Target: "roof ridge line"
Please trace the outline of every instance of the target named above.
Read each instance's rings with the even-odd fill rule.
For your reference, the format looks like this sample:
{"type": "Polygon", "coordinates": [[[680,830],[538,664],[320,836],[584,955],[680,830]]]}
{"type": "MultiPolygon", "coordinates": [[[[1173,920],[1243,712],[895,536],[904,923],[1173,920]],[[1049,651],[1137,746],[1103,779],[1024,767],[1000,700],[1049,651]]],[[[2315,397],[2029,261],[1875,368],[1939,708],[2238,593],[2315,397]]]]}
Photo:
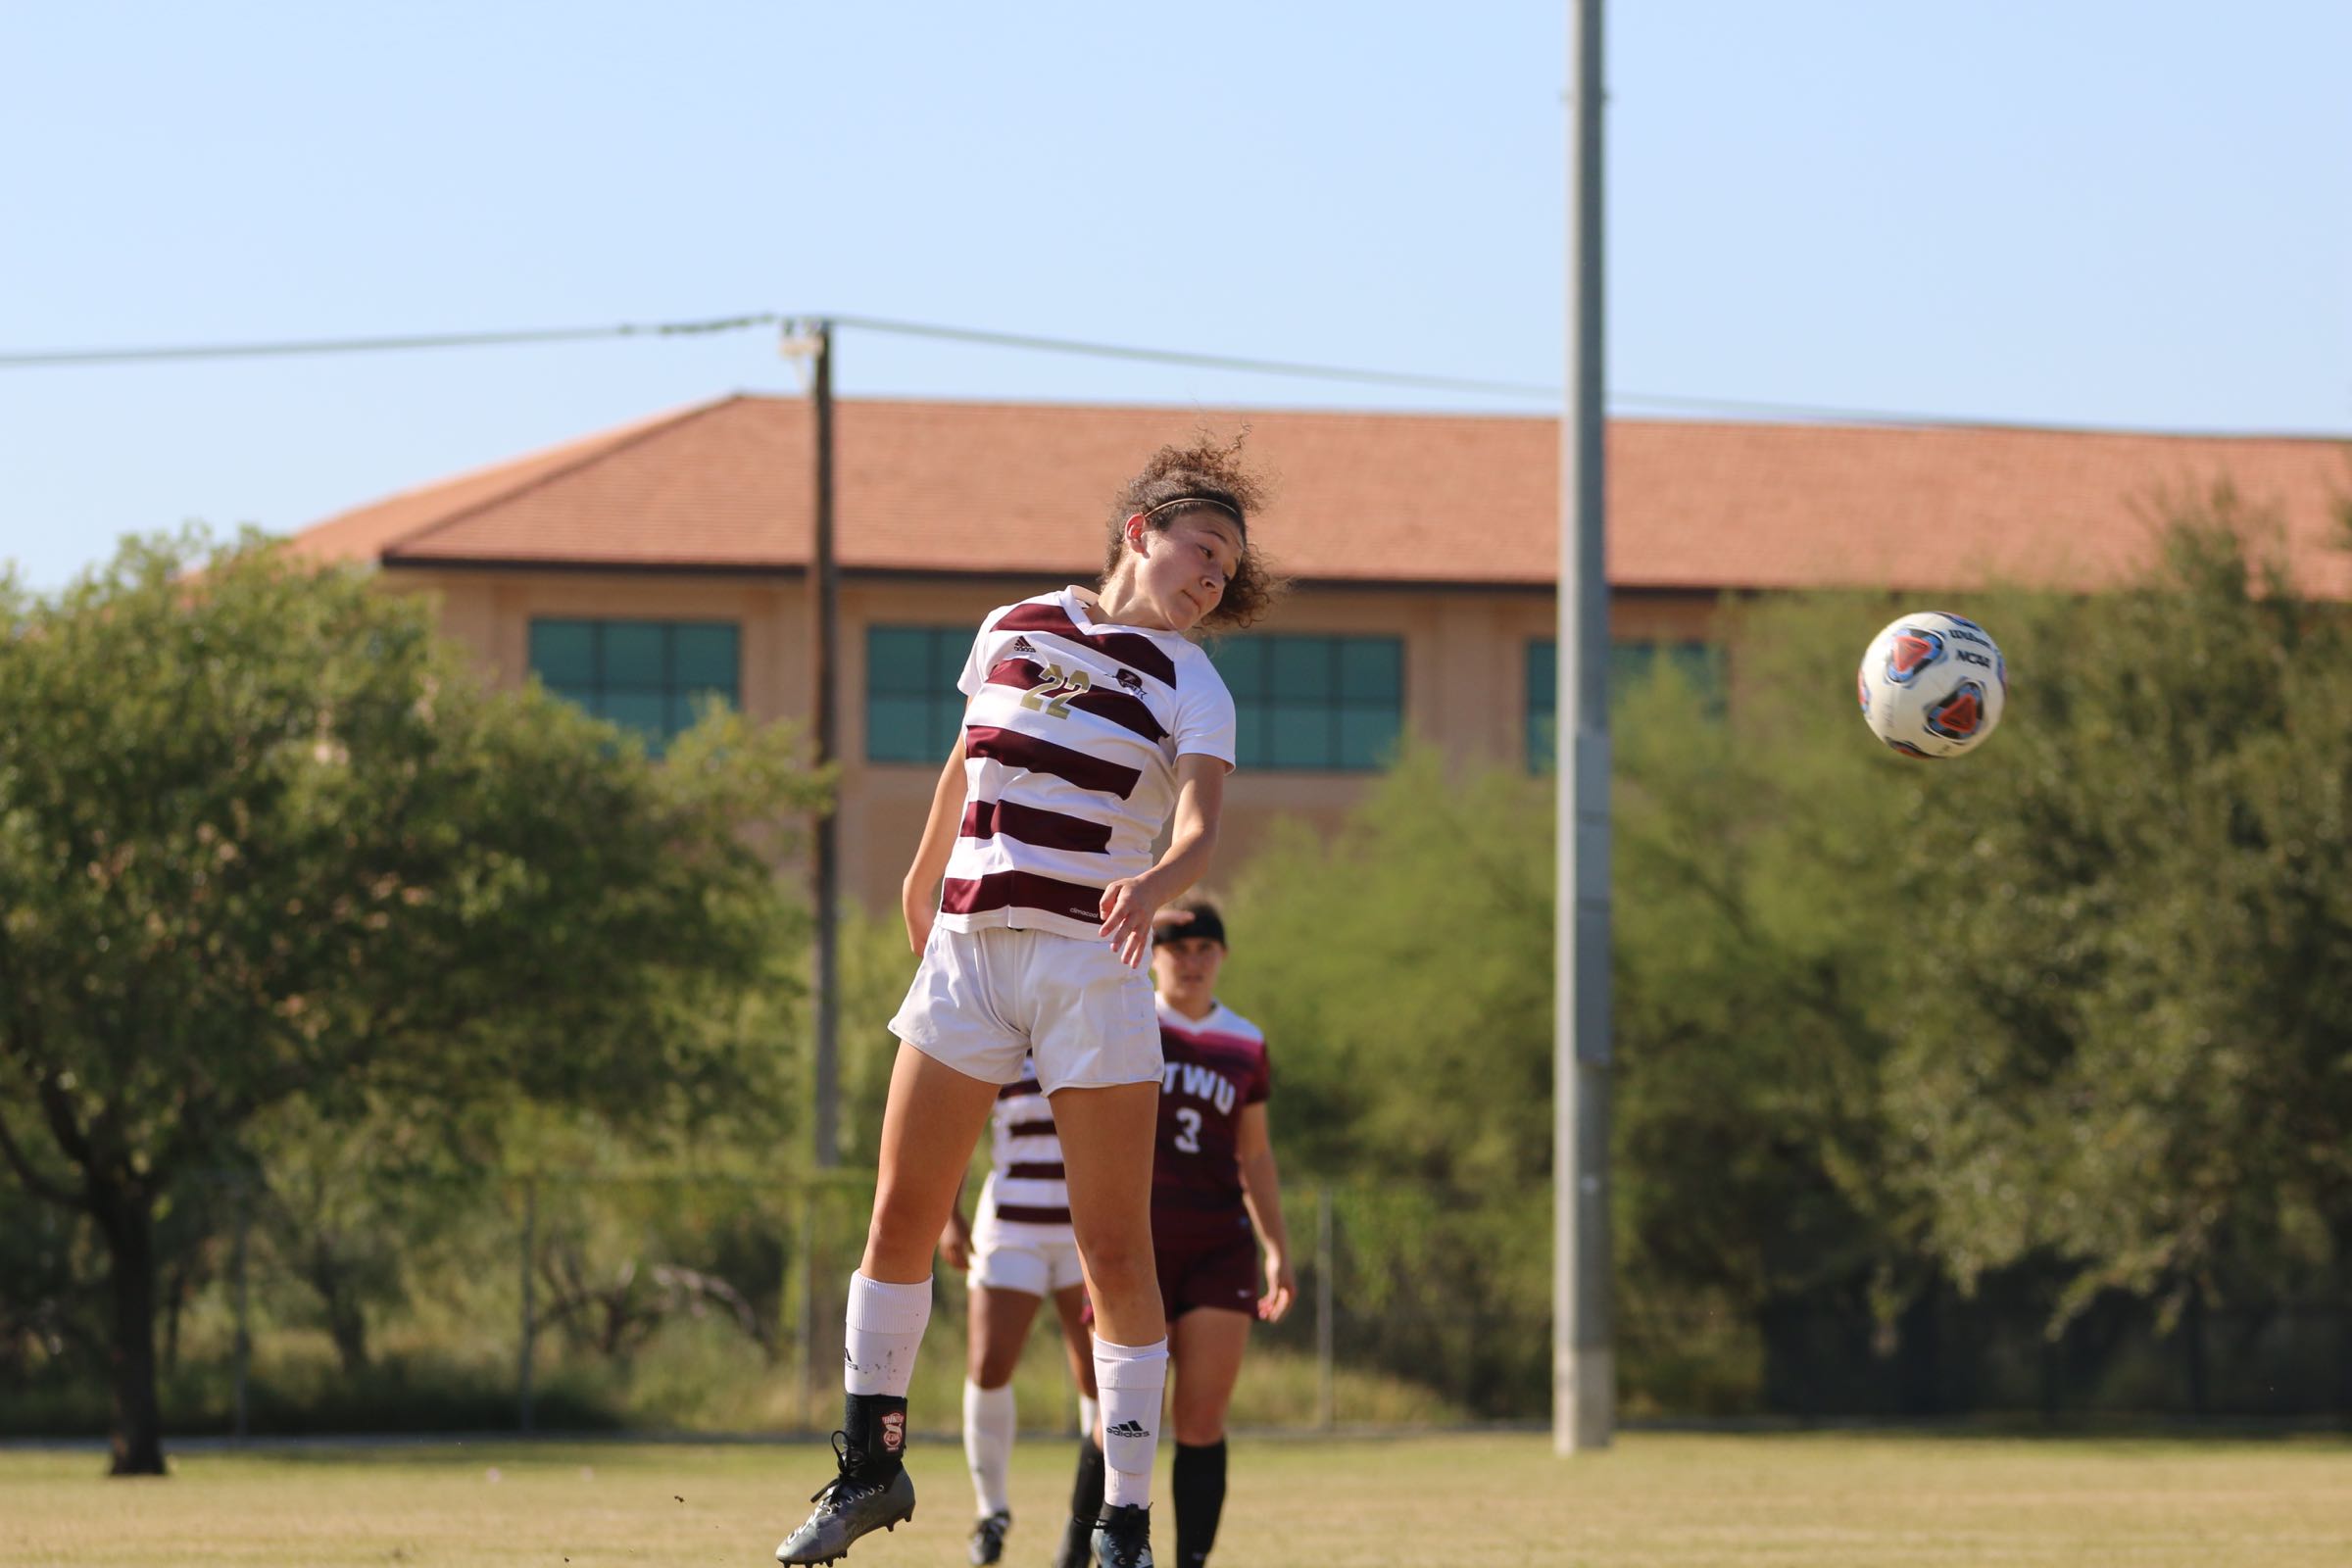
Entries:
{"type": "Polygon", "coordinates": [[[732,393],[714,400],[687,407],[670,416],[650,420],[610,443],[512,486],[497,491],[469,505],[381,544],[376,552],[379,564],[398,551],[405,550],[473,516],[571,475],[644,442],[745,398],[744,393],[732,393]]]}

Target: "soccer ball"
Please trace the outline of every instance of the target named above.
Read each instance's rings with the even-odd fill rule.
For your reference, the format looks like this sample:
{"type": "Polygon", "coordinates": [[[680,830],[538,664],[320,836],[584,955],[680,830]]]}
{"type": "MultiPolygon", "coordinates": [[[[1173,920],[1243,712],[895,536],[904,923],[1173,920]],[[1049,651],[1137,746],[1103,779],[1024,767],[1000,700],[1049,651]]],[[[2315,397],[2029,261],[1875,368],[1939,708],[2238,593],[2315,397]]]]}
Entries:
{"type": "Polygon", "coordinates": [[[1862,656],[1857,691],[1864,718],[1873,733],[1897,752],[1911,758],[1937,759],[1956,757],[1981,744],[1997,727],[2005,702],[2007,682],[2004,659],[1990,637],[1976,622],[1947,612],[1929,612],[1901,616],[1879,633],[1862,656]]]}

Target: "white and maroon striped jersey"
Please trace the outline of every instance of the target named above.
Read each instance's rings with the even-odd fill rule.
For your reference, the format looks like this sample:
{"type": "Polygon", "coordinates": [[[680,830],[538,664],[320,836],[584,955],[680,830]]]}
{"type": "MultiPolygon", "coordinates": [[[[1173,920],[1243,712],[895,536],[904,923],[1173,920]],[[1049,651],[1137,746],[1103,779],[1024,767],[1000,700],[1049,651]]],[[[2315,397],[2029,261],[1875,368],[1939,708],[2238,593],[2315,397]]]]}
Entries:
{"type": "Polygon", "coordinates": [[[1061,1149],[1048,1101],[1037,1078],[1034,1060],[1024,1055],[1020,1080],[1000,1089],[993,1112],[991,1171],[982,1192],[976,1225],[993,1215],[999,1223],[1064,1226],[1071,1225],[1061,1149]]]}
{"type": "Polygon", "coordinates": [[[957,684],[968,699],[963,724],[967,799],[943,888],[940,922],[952,931],[1009,925],[1091,939],[1100,933],[1100,890],[1111,881],[1150,869],[1152,845],[1175,809],[1177,756],[1200,754],[1233,764],[1236,710],[1205,653],[1179,634],[1098,622],[1093,595],[1073,586],[993,611],[983,623],[957,684]]]}

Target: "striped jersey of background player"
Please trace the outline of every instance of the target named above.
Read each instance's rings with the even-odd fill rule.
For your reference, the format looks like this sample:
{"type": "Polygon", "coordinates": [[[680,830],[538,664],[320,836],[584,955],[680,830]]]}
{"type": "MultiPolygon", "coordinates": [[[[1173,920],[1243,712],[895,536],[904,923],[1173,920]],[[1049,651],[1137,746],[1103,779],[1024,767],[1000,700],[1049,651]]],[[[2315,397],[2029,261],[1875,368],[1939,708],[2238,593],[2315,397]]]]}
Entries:
{"type": "Polygon", "coordinates": [[[1234,755],[1234,705],[1209,659],[1185,633],[1201,626],[1248,623],[1276,590],[1247,531],[1259,490],[1234,449],[1207,441],[1159,451],[1116,498],[1100,589],[1072,586],[990,612],[956,683],[967,705],[902,890],[908,939],[922,961],[891,1028],[901,1041],[885,1106],[873,1216],[845,1315],[845,1426],[835,1437],[840,1470],[775,1555],[787,1565],[831,1562],[861,1537],[912,1517],[913,1488],[904,1466],[906,1393],[929,1309],[932,1260],[978,1136],[1000,1095],[1030,1059],[1056,1120],[1073,1227],[1099,1327],[1092,1353],[1105,1432],[1106,1488],[1091,1547],[1106,1568],[1151,1568],[1149,1499],[1166,1368],[1166,1328],[1150,1245],[1152,1125],[1160,1095],[1161,1046],[1150,984],[1140,971],[1153,915],[1206,872],[1234,755]]]}
{"type": "MultiPolygon", "coordinates": [[[[1253,1320],[1279,1321],[1295,1300],[1297,1286],[1266,1110],[1272,1077],[1263,1032],[1217,999],[1215,986],[1227,955],[1226,928],[1214,905],[1192,899],[1159,916],[1152,968],[1164,1061],[1153,1177],[1152,1234],[1159,1290],[1170,1326],[1175,1451],[1171,1482],[1178,1568],[1202,1568],[1216,1539],[1226,1492],[1226,1418],[1253,1320]]],[[[1054,1568],[1085,1568],[1081,1528],[1100,1493],[1102,1459],[1098,1446],[1082,1444],[1071,1524],[1054,1568]]]]}

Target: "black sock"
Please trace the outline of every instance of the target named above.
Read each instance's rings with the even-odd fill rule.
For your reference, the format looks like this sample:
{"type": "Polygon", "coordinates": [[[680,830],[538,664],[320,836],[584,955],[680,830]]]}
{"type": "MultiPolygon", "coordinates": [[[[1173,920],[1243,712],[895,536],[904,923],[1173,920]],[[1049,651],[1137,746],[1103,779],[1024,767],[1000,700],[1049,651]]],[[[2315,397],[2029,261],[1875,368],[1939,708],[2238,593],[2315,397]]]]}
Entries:
{"type": "Polygon", "coordinates": [[[1171,1487],[1176,1515],[1176,1568],[1201,1568],[1213,1546],[1226,1492],[1227,1445],[1223,1440],[1207,1446],[1176,1445],[1171,1487]]]}
{"type": "Polygon", "coordinates": [[[1102,1511],[1106,1480],[1106,1469],[1103,1451],[1091,1435],[1082,1439],[1079,1460],[1072,1493],[1071,1511],[1073,1520],[1082,1522],[1091,1530],[1102,1511]]]}
{"type": "Polygon", "coordinates": [[[900,1465],[903,1461],[906,1400],[904,1396],[849,1395],[845,1396],[844,1434],[854,1461],[863,1468],[900,1465]]]}

